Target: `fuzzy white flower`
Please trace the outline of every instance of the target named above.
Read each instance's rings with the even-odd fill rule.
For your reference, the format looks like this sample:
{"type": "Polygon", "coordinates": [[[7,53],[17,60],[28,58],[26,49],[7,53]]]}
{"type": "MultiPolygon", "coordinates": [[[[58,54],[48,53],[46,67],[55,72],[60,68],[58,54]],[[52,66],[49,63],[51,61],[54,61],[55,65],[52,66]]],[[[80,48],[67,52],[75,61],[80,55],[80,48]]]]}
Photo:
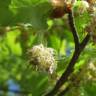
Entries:
{"type": "Polygon", "coordinates": [[[54,57],[55,52],[54,49],[45,47],[41,44],[39,45],[33,46],[28,52],[30,56],[30,60],[29,60],[33,66],[35,66],[37,70],[50,73],[51,74],[56,70],[57,64],[57,63],[55,59],[55,55],[54,57]]]}

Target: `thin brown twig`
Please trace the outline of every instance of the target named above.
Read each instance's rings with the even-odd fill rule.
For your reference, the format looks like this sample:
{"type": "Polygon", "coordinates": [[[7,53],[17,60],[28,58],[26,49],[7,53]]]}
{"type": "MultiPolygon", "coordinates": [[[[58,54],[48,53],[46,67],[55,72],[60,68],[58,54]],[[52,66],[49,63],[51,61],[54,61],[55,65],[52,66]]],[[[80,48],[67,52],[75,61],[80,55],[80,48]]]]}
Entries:
{"type": "Polygon", "coordinates": [[[78,49],[79,43],[79,38],[75,24],[74,20],[73,17],[74,19],[73,12],[71,10],[68,15],[68,19],[70,27],[74,40],[75,46],[75,50],[78,49]]]}
{"type": "Polygon", "coordinates": [[[44,96],[54,96],[56,93],[57,95],[57,93],[59,89],[60,88],[61,88],[64,83],[68,80],[68,78],[70,75],[74,70],[73,70],[75,63],[76,65],[77,60],[79,57],[81,53],[87,44],[89,40],[90,36],[88,33],[87,35],[81,43],[79,43],[79,39],[76,29],[74,22],[72,11],[70,13],[69,11],[68,17],[69,23],[71,30],[71,31],[73,35],[75,46],[75,50],[73,54],[72,58],[69,63],[67,69],[66,67],[66,71],[65,71],[57,82],[54,88],[52,89],[54,90],[52,90],[47,94],[44,96]]]}

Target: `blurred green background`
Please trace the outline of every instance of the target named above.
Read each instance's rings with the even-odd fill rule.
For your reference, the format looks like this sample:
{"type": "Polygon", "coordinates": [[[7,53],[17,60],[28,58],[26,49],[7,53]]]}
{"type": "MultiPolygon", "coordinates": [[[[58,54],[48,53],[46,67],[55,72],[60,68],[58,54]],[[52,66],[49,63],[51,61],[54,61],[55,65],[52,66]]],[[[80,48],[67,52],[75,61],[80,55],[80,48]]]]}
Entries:
{"type": "MultiPolygon", "coordinates": [[[[66,68],[67,65],[71,58],[74,51],[74,43],[73,38],[68,25],[67,15],[60,19],[55,19],[53,20],[49,18],[49,15],[52,9],[52,7],[48,1],[49,0],[0,0],[0,96],[43,96],[42,94],[46,93],[47,92],[53,88],[54,84],[56,81],[56,79],[50,77],[49,74],[42,72],[41,73],[33,70],[31,66],[28,62],[27,51],[33,46],[41,43],[48,47],[52,47],[53,48],[57,51],[59,60],[58,63],[58,67],[56,71],[56,75],[57,74],[59,78],[66,68]]],[[[67,96],[96,96],[96,45],[94,44],[90,41],[86,47],[84,51],[80,56],[78,61],[75,67],[74,67],[77,80],[78,79],[80,79],[79,84],[77,81],[77,85],[80,87],[74,86],[69,86],[73,88],[71,88],[66,95],[67,96]]],[[[86,33],[84,29],[89,22],[90,22],[90,18],[89,14],[85,12],[84,14],[75,17],[76,25],[78,32],[80,36],[80,40],[81,42],[86,33]]]]}

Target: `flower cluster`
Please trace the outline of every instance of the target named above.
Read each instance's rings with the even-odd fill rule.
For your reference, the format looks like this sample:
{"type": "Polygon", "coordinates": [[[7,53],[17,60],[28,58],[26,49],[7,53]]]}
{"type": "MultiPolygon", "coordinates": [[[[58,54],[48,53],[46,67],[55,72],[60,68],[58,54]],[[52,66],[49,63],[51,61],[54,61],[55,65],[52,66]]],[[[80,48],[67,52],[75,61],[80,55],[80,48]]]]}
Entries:
{"type": "Polygon", "coordinates": [[[85,30],[91,35],[92,39],[93,42],[96,43],[96,16],[94,16],[89,24],[86,26],[85,30]]]}
{"type": "Polygon", "coordinates": [[[30,56],[30,60],[29,60],[31,64],[35,67],[36,70],[50,73],[50,74],[54,73],[55,69],[56,71],[57,63],[56,61],[55,58],[56,60],[55,55],[55,50],[54,49],[45,47],[41,44],[39,45],[33,46],[28,52],[30,56]]]}
{"type": "Polygon", "coordinates": [[[89,6],[88,2],[83,0],[84,1],[75,1],[74,5],[73,6],[74,10],[75,8],[75,13],[78,14],[83,14],[85,11],[86,13],[89,8],[89,6]]]}
{"type": "Polygon", "coordinates": [[[87,26],[86,26],[85,30],[90,34],[92,39],[95,44],[96,42],[96,6],[90,6],[90,9],[92,9],[90,12],[91,20],[87,26]]]}

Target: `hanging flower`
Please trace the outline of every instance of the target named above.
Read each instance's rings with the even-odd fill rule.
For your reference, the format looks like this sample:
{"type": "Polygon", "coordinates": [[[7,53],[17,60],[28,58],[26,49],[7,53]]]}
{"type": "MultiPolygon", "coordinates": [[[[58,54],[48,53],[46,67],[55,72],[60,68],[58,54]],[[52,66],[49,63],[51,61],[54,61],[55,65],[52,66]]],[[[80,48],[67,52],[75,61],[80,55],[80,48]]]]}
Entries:
{"type": "Polygon", "coordinates": [[[48,48],[43,46],[43,44],[38,45],[34,46],[28,51],[30,58],[29,60],[33,67],[35,67],[36,70],[39,71],[47,72],[51,74],[55,71],[57,67],[57,63],[55,59],[56,59],[54,55],[55,55],[55,50],[52,48],[48,48]]]}

